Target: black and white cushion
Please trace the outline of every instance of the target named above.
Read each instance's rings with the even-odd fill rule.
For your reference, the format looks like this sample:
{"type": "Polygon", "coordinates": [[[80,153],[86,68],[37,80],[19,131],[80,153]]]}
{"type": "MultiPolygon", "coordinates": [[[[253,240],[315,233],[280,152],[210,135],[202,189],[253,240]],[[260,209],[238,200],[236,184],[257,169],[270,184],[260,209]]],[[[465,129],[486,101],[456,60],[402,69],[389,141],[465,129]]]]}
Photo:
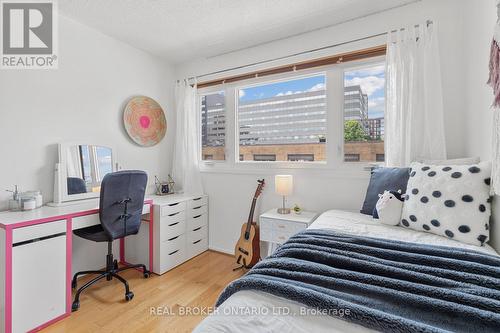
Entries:
{"type": "Polygon", "coordinates": [[[491,212],[490,186],[491,162],[483,162],[472,165],[429,165],[418,163],[412,163],[403,209],[401,224],[404,227],[430,232],[469,244],[482,245],[489,240],[489,220],[491,212]]]}

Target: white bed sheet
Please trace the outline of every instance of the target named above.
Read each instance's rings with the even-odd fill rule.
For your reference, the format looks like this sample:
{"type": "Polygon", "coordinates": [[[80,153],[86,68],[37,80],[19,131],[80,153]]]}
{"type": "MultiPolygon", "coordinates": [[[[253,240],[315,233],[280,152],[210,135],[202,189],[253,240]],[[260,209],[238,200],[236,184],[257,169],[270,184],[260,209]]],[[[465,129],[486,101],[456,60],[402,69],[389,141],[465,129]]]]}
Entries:
{"type": "MultiPolygon", "coordinates": [[[[338,318],[322,314],[307,312],[312,310],[302,304],[262,292],[256,291],[241,291],[234,294],[219,307],[218,312],[208,316],[193,332],[221,332],[242,333],[269,332],[290,333],[295,332],[299,333],[348,332],[357,333],[373,331],[359,325],[348,322],[338,318]],[[239,314],[233,314],[237,309],[241,309],[239,314]],[[248,311],[255,311],[255,313],[248,313],[248,311]]],[[[375,220],[370,216],[358,213],[336,210],[331,210],[322,214],[311,224],[310,229],[330,229],[349,234],[360,235],[426,244],[465,248],[491,254],[498,255],[496,251],[488,245],[483,247],[465,244],[436,235],[395,226],[384,225],[375,220]]]]}

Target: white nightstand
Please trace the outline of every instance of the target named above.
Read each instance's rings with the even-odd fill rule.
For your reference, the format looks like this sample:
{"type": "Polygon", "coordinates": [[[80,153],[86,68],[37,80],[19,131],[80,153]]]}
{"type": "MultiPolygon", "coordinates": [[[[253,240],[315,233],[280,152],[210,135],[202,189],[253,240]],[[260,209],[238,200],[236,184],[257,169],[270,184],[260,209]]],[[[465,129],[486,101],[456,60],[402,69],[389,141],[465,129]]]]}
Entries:
{"type": "Polygon", "coordinates": [[[288,238],[302,230],[306,229],[317,217],[319,213],[304,211],[300,214],[291,213],[289,214],[281,214],[277,213],[277,209],[272,209],[261,215],[260,214],[259,220],[260,240],[269,243],[268,254],[269,255],[275,250],[277,246],[283,244],[288,238]]]}

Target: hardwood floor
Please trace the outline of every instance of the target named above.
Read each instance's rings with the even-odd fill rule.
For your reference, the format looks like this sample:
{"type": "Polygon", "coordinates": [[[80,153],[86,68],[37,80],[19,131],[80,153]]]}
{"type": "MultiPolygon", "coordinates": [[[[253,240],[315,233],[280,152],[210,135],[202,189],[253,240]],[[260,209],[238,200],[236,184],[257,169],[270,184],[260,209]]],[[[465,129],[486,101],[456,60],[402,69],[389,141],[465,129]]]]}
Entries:
{"type": "MultiPolygon", "coordinates": [[[[87,290],[82,295],[80,301],[81,308],[69,317],[46,328],[43,332],[146,332],[190,332],[205,316],[204,314],[182,315],[191,309],[195,310],[205,307],[212,307],[223,288],[230,282],[244,274],[242,270],[233,272],[234,260],[232,256],[211,251],[207,251],[161,276],[153,275],[148,279],[143,279],[141,274],[136,271],[128,271],[120,275],[128,280],[130,286],[135,295],[134,300],[125,303],[123,285],[118,281],[102,282],[87,290]],[[159,312],[157,306],[163,312],[159,312]]],[[[78,287],[89,278],[85,277],[79,280],[78,287]]]]}

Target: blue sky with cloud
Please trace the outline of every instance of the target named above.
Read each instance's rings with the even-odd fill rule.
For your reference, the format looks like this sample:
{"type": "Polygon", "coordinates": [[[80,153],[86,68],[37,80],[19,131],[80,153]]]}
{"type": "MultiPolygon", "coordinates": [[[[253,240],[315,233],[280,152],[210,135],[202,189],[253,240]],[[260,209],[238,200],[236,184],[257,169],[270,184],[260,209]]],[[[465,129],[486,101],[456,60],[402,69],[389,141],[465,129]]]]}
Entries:
{"type": "MultiPolygon", "coordinates": [[[[345,85],[360,85],[364,93],[368,94],[369,102],[369,118],[383,117],[385,98],[385,93],[384,89],[385,85],[384,64],[372,67],[354,70],[345,73],[345,85]]],[[[288,95],[306,91],[321,90],[325,88],[325,77],[320,75],[283,82],[272,83],[260,86],[246,88],[239,91],[241,102],[263,99],[281,95],[288,95]]]]}

